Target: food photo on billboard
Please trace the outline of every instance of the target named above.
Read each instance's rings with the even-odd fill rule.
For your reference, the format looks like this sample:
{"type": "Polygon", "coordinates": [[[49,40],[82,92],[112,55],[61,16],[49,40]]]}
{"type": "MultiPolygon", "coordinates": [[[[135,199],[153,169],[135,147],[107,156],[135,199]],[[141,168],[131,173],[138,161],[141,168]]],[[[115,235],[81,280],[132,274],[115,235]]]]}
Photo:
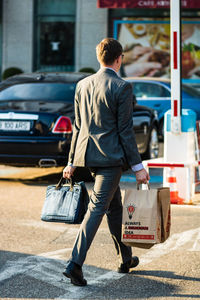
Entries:
{"type": "MultiPolygon", "coordinates": [[[[116,37],[123,46],[124,52],[123,65],[121,71],[121,75],[125,77],[137,76],[148,76],[155,77],[170,78],[170,22],[168,18],[163,19],[153,18],[124,18],[121,20],[116,20],[114,25],[117,30],[115,30],[116,37]]],[[[193,19],[185,18],[182,21],[182,78],[190,80],[193,79],[200,79],[200,19],[198,18],[193,19]]]]}

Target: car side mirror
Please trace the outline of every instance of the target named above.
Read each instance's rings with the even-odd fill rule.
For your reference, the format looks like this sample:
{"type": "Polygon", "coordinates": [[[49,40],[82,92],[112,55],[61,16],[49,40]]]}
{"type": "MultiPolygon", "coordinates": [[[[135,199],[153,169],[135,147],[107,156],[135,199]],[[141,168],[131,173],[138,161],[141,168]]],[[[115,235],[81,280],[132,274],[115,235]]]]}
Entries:
{"type": "Polygon", "coordinates": [[[136,96],[133,94],[133,106],[135,106],[137,102],[136,96]]]}

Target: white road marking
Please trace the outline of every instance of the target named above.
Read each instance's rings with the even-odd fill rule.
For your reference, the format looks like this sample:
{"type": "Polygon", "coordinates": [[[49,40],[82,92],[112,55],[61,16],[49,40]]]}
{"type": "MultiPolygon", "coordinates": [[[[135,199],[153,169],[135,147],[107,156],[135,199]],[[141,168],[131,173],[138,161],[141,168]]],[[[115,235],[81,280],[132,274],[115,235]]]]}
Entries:
{"type": "MultiPolygon", "coordinates": [[[[62,275],[62,271],[65,269],[66,261],[60,260],[55,260],[49,259],[39,256],[31,256],[24,259],[19,259],[16,261],[8,261],[5,265],[3,270],[0,275],[0,282],[10,278],[19,274],[25,274],[28,270],[28,276],[49,284],[58,288],[65,290],[65,294],[58,298],[63,298],[68,299],[72,298],[75,299],[79,298],[84,297],[93,292],[92,286],[103,286],[109,284],[109,281],[117,280],[124,276],[124,274],[121,274],[114,271],[108,271],[85,265],[83,267],[83,271],[89,283],[88,287],[82,288],[76,287],[71,285],[70,280],[66,278],[62,275]]],[[[51,251],[49,255],[52,255],[51,251]]]]}
{"type": "Polygon", "coordinates": [[[156,245],[140,258],[140,265],[144,265],[152,262],[153,260],[158,258],[169,253],[170,252],[175,250],[179,248],[183,249],[184,244],[187,252],[187,249],[186,245],[189,241],[190,242],[196,241],[198,239],[200,232],[200,226],[199,228],[193,229],[180,233],[173,234],[172,236],[167,239],[164,243],[158,244],[156,245]]]}
{"type": "Polygon", "coordinates": [[[199,231],[198,235],[194,243],[192,248],[188,250],[191,251],[200,251],[200,231],[199,231]]]}
{"type": "MultiPolygon", "coordinates": [[[[93,286],[98,287],[96,286],[100,286],[102,287],[109,284],[109,281],[112,281],[117,280],[125,276],[125,274],[114,272],[116,271],[109,271],[99,276],[93,272],[91,272],[91,267],[86,277],[88,281],[88,286],[84,287],[84,289],[80,287],[78,287],[78,288],[71,285],[69,289],[69,286],[67,289],[67,293],[57,298],[60,299],[79,299],[87,296],[92,293],[93,293],[93,286]],[[97,277],[96,278],[96,279],[93,278],[97,277]],[[90,277],[89,275],[90,273],[90,277]]],[[[83,270],[85,275],[86,271],[86,270],[83,270]]]]}
{"type": "Polygon", "coordinates": [[[55,251],[43,253],[39,255],[42,257],[44,257],[54,259],[62,259],[63,257],[62,255],[70,251],[72,251],[72,248],[63,248],[65,249],[60,249],[55,251]]]}
{"type": "MultiPolygon", "coordinates": [[[[71,250],[71,247],[41,254],[37,256],[33,255],[25,258],[21,258],[17,260],[7,261],[1,270],[0,277],[0,282],[7,280],[19,274],[26,274],[28,271],[27,275],[41,281],[52,285],[53,286],[60,288],[65,291],[65,295],[60,295],[58,299],[78,299],[86,297],[93,292],[95,286],[101,287],[109,284],[109,281],[113,281],[122,278],[126,274],[121,274],[114,271],[103,270],[103,269],[85,265],[83,267],[84,276],[88,281],[88,286],[83,288],[71,285],[70,280],[66,278],[62,275],[62,272],[65,268],[66,260],[61,260],[63,254],[71,250]]],[[[147,251],[147,253],[140,257],[140,265],[148,264],[166,254],[177,249],[183,249],[186,251],[200,251],[200,226],[199,228],[193,229],[180,233],[173,234],[165,243],[156,245],[151,249],[147,251]],[[191,249],[191,243],[193,243],[193,247],[191,249]]]]}
{"type": "Polygon", "coordinates": [[[32,260],[36,257],[34,256],[30,256],[26,258],[21,258],[17,260],[10,261],[8,260],[5,265],[4,265],[0,274],[0,282],[10,278],[13,276],[24,273],[35,267],[36,263],[36,261],[32,260]]]}
{"type": "Polygon", "coordinates": [[[65,225],[59,224],[53,223],[53,224],[49,222],[39,221],[32,220],[28,221],[24,220],[25,221],[20,222],[20,225],[32,227],[39,228],[50,229],[48,230],[62,232],[67,229],[66,225],[64,224],[65,225]]]}

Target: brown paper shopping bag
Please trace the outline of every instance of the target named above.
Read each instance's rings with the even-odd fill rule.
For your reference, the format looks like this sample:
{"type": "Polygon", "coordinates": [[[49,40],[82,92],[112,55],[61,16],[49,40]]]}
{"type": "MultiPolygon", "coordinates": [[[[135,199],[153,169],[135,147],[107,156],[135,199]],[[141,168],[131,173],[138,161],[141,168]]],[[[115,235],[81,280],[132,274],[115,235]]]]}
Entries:
{"type": "Polygon", "coordinates": [[[122,222],[122,242],[126,244],[126,245],[143,248],[150,248],[155,244],[164,242],[169,236],[170,232],[170,227],[171,223],[170,218],[170,192],[169,188],[157,188],[159,189],[136,190],[134,189],[122,190],[123,211],[122,222]]]}

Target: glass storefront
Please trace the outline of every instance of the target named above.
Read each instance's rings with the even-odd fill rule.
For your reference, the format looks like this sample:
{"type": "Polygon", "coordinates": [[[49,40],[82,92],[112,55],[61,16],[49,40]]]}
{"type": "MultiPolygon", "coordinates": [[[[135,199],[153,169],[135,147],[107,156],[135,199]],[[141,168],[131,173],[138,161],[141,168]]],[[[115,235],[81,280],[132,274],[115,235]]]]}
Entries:
{"type": "Polygon", "coordinates": [[[35,70],[40,71],[74,71],[75,64],[74,60],[75,44],[75,28],[76,6],[76,0],[38,0],[35,9],[35,20],[36,24],[35,41],[36,39],[35,48],[35,70]]]}

